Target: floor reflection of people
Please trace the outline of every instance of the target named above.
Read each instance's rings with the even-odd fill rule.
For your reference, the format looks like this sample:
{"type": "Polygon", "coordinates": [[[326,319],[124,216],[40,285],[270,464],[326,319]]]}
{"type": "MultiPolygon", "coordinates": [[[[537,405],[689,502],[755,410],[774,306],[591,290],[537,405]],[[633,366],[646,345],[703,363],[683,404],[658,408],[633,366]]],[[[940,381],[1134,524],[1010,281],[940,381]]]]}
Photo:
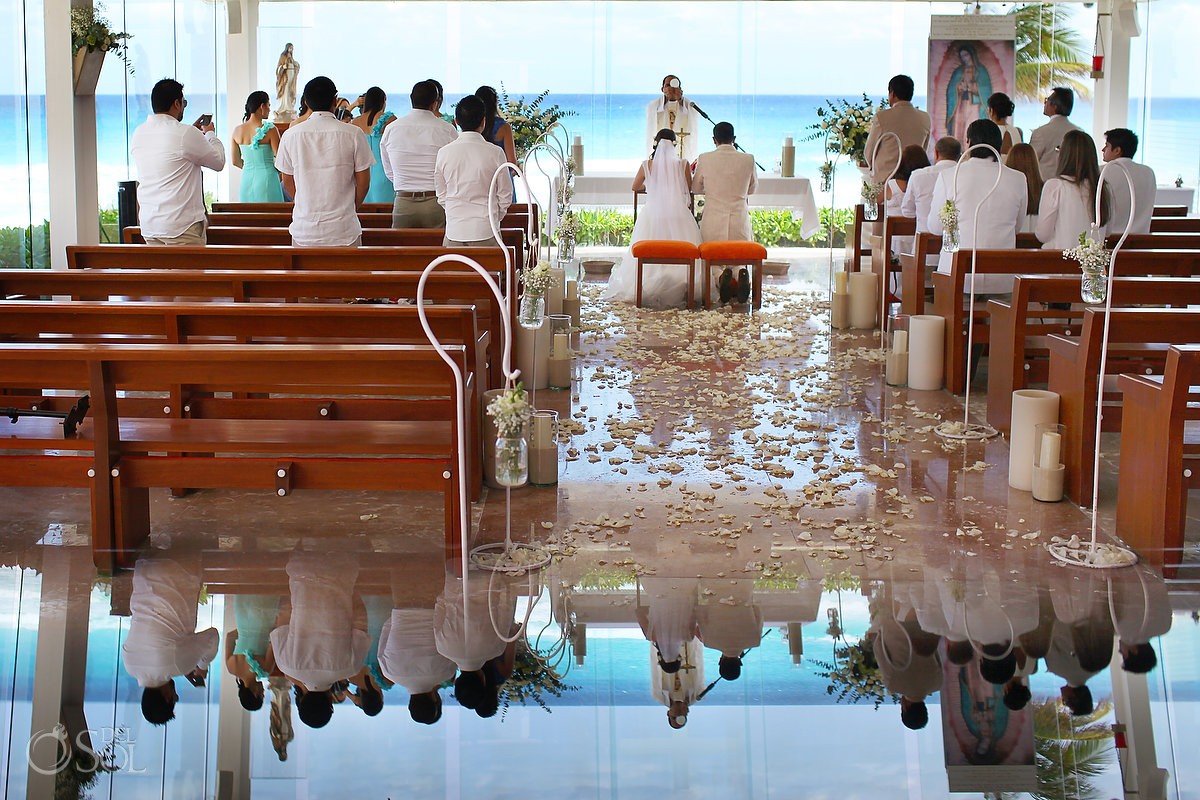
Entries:
{"type": "Polygon", "coordinates": [[[698,621],[704,646],[719,651],[719,674],[724,680],[731,681],[740,677],[744,653],[759,646],[761,642],[764,619],[762,609],[753,599],[754,579],[718,580],[701,580],[701,590],[712,590],[711,601],[699,606],[698,621]]]}
{"type": "Polygon", "coordinates": [[[890,693],[900,695],[901,721],[910,730],[920,730],[928,724],[928,712],[925,701],[929,695],[939,690],[942,684],[942,669],[937,647],[942,639],[938,634],[923,630],[918,621],[916,609],[922,598],[921,585],[914,581],[897,581],[888,584],[886,589],[871,602],[871,625],[868,631],[873,655],[879,667],[881,681],[890,693]]]}
{"type": "Polygon", "coordinates": [[[485,664],[505,651],[506,643],[497,631],[497,626],[506,631],[511,628],[515,611],[515,600],[507,580],[502,576],[470,571],[465,581],[447,573],[444,587],[436,602],[434,610],[434,638],[437,652],[455,664],[460,671],[454,685],[454,698],[465,708],[484,712],[480,716],[491,716],[493,695],[498,695],[498,691],[485,672],[485,664]]]}
{"type": "Polygon", "coordinates": [[[269,685],[272,696],[270,709],[269,730],[272,745],[280,762],[287,761],[287,746],[294,738],[294,731],[291,718],[292,702],[290,683],[287,678],[280,676],[270,678],[269,685]]]}
{"type": "Polygon", "coordinates": [[[651,696],[666,707],[668,723],[673,729],[681,729],[686,725],[690,708],[702,695],[705,687],[703,653],[703,646],[699,638],[692,638],[680,647],[679,654],[675,660],[664,662],[660,654],[651,649],[651,696]]]}
{"type": "Polygon", "coordinates": [[[264,684],[275,667],[273,659],[268,657],[270,645],[269,635],[276,623],[279,612],[280,598],[266,595],[237,595],[232,598],[237,628],[227,634],[225,645],[225,668],[237,683],[239,700],[246,710],[255,711],[263,707],[265,694],[264,684]]]}
{"type": "Polygon", "coordinates": [[[163,725],[174,718],[178,695],[173,678],[185,675],[193,685],[203,686],[208,667],[218,651],[220,637],[216,627],[197,632],[197,610],[201,586],[199,571],[174,560],[157,557],[142,557],[135,564],[130,605],[131,617],[128,634],[122,648],[123,662],[126,670],[143,689],[141,705],[144,718],[153,725],[163,725]]]}
{"type": "Polygon", "coordinates": [[[1172,612],[1166,586],[1161,577],[1142,563],[1132,568],[1111,571],[1108,581],[1112,619],[1118,639],[1118,647],[1122,660],[1122,668],[1127,672],[1143,674],[1152,670],[1157,664],[1157,656],[1149,640],[1166,634],[1171,628],[1172,612]]]}
{"type": "Polygon", "coordinates": [[[301,721],[313,728],[320,728],[327,724],[333,712],[335,686],[357,674],[362,668],[370,643],[367,633],[354,628],[353,591],[358,573],[358,565],[348,557],[309,553],[296,553],[287,564],[291,605],[290,619],[271,632],[271,653],[281,672],[292,680],[297,693],[297,711],[301,721]]]}
{"type": "Polygon", "coordinates": [[[456,672],[456,663],[438,652],[435,640],[435,610],[431,608],[393,608],[388,621],[384,623],[379,640],[378,655],[381,670],[388,679],[404,687],[409,693],[409,713],[414,722],[433,725],[442,717],[442,700],[439,690],[441,685],[454,679],[456,672]]]}
{"type": "Polygon", "coordinates": [[[656,646],[658,661],[665,671],[676,671],[682,658],[684,645],[700,634],[697,615],[699,579],[643,576],[640,582],[643,589],[635,615],[646,638],[656,646]]]}

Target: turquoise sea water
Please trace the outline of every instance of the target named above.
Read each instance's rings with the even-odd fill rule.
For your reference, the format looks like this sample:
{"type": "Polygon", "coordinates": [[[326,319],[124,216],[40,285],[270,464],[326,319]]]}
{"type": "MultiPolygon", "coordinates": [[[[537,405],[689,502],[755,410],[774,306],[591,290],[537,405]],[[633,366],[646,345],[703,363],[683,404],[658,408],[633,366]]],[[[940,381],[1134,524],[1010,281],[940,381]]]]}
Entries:
{"type": "MultiPolygon", "coordinates": [[[[816,110],[826,98],[818,95],[696,95],[693,99],[715,120],[728,120],[736,126],[738,142],[768,170],[775,169],[784,137],[796,138],[798,174],[816,177],[817,166],[825,159],[820,141],[801,141],[816,120],[816,110]]],[[[31,215],[38,218],[39,210],[48,206],[44,97],[0,96],[0,180],[13,190],[0,195],[0,226],[31,215]]],[[[547,101],[574,113],[563,121],[573,135],[583,136],[586,160],[632,164],[645,157],[645,107],[652,95],[551,94],[547,101]]],[[[1140,101],[1130,101],[1130,126],[1143,137],[1139,158],[1155,169],[1162,184],[1180,175],[1192,185],[1200,172],[1200,98],[1155,99],[1147,116],[1140,101]]],[[[116,181],[132,176],[128,156],[128,138],[149,112],[149,96],[98,95],[97,99],[98,141],[102,206],[109,196],[115,199],[116,181]]],[[[1018,106],[1014,123],[1027,131],[1043,123],[1039,105],[1023,104],[1018,106]]],[[[1080,102],[1071,118],[1087,130],[1091,123],[1091,105],[1080,102]]],[[[232,123],[217,115],[218,132],[227,142],[232,123]]],[[[218,113],[226,105],[223,95],[215,102],[218,113]]],[[[406,95],[399,91],[391,93],[398,100],[406,95]]]]}

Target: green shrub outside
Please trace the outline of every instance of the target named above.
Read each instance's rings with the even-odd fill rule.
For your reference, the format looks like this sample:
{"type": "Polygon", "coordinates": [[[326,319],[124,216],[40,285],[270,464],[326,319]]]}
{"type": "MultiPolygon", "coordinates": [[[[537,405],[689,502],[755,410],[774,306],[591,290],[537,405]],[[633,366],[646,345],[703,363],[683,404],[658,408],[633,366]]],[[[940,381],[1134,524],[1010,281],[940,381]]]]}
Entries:
{"type": "Polygon", "coordinates": [[[0,227],[0,268],[10,269],[19,268],[46,268],[50,267],[49,222],[44,220],[40,225],[29,227],[0,227]]]}
{"type": "MultiPolygon", "coordinates": [[[[840,209],[835,212],[823,207],[820,211],[821,230],[808,239],[803,238],[801,231],[801,218],[787,210],[753,209],[750,213],[754,240],[768,247],[828,247],[829,223],[832,214],[834,225],[834,247],[844,246],[846,224],[852,221],[852,209],[840,209]]],[[[633,215],[610,209],[575,209],[579,226],[576,242],[582,246],[627,246],[633,229],[633,215]]]]}

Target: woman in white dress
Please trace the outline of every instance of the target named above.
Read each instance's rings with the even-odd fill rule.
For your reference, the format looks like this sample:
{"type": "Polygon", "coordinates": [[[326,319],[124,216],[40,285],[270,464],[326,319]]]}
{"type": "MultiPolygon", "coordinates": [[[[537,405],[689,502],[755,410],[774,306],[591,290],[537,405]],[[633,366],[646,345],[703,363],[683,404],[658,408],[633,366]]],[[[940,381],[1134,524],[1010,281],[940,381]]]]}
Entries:
{"type": "MultiPolygon", "coordinates": [[[[689,165],[678,156],[675,133],[668,128],[657,133],[651,157],[641,165],[633,183],[633,190],[646,189],[646,200],[632,231],[631,245],[644,240],[667,240],[686,241],[698,245],[701,239],[698,225],[689,208],[691,175],[689,165]]],[[[646,265],[643,270],[642,305],[659,308],[681,306],[685,303],[687,284],[687,271],[683,266],[667,265],[646,265]]],[[[636,261],[630,252],[613,271],[604,295],[605,299],[621,302],[634,302],[636,298],[636,261]]],[[[694,290],[697,294],[703,289],[699,269],[694,290]]]]}
{"type": "MultiPolygon", "coordinates": [[[[1086,232],[1093,222],[1099,169],[1094,142],[1090,136],[1082,131],[1076,130],[1067,132],[1060,147],[1057,176],[1046,181],[1042,191],[1036,235],[1043,244],[1043,249],[1068,249],[1078,244],[1080,234],[1086,232]]],[[[1101,203],[1100,231],[1102,236],[1109,211],[1106,191],[1101,203]]]]}

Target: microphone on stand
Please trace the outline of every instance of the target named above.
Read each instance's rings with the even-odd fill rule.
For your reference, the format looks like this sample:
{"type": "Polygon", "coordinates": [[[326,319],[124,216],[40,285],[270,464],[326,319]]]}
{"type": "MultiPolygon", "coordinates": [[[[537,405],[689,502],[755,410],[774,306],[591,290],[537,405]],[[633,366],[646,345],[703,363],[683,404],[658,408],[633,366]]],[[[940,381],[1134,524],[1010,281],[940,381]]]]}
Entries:
{"type": "MultiPolygon", "coordinates": [[[[692,101],[688,100],[689,105],[706,120],[714,126],[717,124],[699,105],[692,101]]],[[[740,152],[747,153],[740,145],[735,142],[733,146],[740,152]]],[[[756,159],[755,164],[761,171],[766,172],[766,170],[756,159]]]]}

